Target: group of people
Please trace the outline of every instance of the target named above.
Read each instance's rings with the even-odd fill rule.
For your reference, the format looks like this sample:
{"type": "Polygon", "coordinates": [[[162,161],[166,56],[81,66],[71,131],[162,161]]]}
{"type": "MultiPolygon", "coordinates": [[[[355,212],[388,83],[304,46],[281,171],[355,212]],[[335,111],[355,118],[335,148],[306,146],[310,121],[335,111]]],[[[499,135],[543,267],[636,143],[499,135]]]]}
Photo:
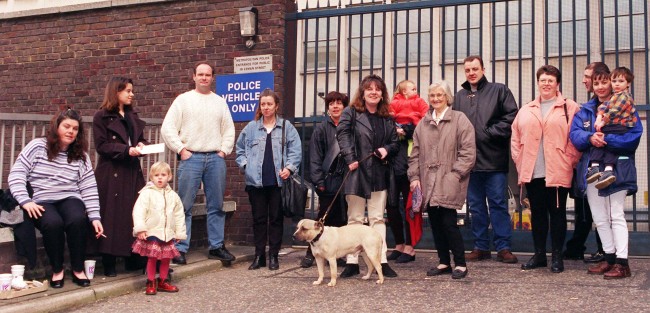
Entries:
{"type": "MultiPolygon", "coordinates": [[[[310,143],[309,177],[319,196],[319,219],[331,208],[324,225],[337,226],[367,222],[383,236],[381,264],[384,277],[398,276],[387,262],[407,263],[415,260],[414,242],[403,216],[405,206],[389,198],[407,198],[410,191],[422,190],[422,209],[427,211],[439,257],[439,264],[426,272],[430,276],[449,274],[457,280],[468,274],[466,261],[490,259],[492,242],[499,262],[518,263],[511,251],[511,226],[506,201],[508,163],[510,156],[517,167],[518,184],[526,189],[532,212],[533,257],[521,266],[524,271],[547,266],[546,237],[551,232],[551,272],[558,273],[564,271],[563,259],[583,259],[585,242],[593,219],[602,245],[603,258],[587,272],[610,278],[629,277],[627,226],[624,211],[624,198],[637,191],[634,155],[643,130],[628,88],[634,77],[626,67],[611,71],[604,63],[594,62],[585,69],[585,85],[595,96],[582,106],[562,96],[559,87],[562,73],[552,65],[543,65],[536,73],[539,96],[519,109],[507,86],[486,81],[482,58],[472,55],[463,61],[467,80],[455,95],[446,81],[436,81],[427,88],[427,103],[417,95],[416,85],[407,79],[398,85],[392,101],[383,78],[373,74],[364,77],[352,98],[333,90],[325,96],[327,118],[315,128],[310,143]],[[475,245],[467,255],[457,222],[457,212],[467,202],[475,245]],[[576,202],[576,230],[563,253],[566,230],[566,200],[570,193],[576,202]],[[391,254],[387,255],[385,210],[397,245],[391,254]],[[490,241],[488,229],[491,224],[493,236],[490,241]]],[[[166,146],[178,155],[178,195],[169,187],[173,172],[166,162],[156,162],[148,172],[150,182],[146,185],[139,158],[147,141],[144,137],[144,124],[133,107],[133,80],[114,76],[107,84],[103,103],[93,119],[94,144],[99,157],[95,172],[89,159],[87,139],[79,112],[66,108],[52,118],[46,137],[33,140],[22,150],[9,174],[9,190],[24,210],[25,220],[40,230],[52,270],[51,286],[58,289],[64,285],[63,255],[64,241],[68,243],[73,282],[82,287],[91,285],[82,268],[91,228],[96,252],[101,254],[105,276],[117,276],[116,257],[124,257],[127,270],[147,268],[147,294],[179,291],[168,280],[169,263],[185,264],[191,236],[192,206],[201,183],[206,197],[209,257],[231,263],[235,258],[224,245],[226,165],[225,156],[236,150],[236,163],[244,175],[252,213],[255,257],[248,269],[278,269],[283,227],[281,189],[283,182],[298,171],[302,157],[302,142],[293,124],[280,117],[280,97],[269,88],[261,93],[254,120],[246,125],[235,142],[235,127],[226,102],[212,91],[214,68],[204,61],[193,68],[194,89],[176,97],[162,123],[161,134],[166,146]]],[[[358,255],[347,256],[341,278],[359,275],[358,255]]],[[[309,248],[300,265],[310,268],[315,259],[309,248]]]]}

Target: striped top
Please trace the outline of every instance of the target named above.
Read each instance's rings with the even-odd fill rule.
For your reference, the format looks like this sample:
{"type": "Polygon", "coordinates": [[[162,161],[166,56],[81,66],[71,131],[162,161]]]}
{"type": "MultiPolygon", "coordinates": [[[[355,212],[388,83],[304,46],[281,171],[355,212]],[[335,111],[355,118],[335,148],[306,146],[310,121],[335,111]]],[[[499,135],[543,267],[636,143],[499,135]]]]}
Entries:
{"type": "Polygon", "coordinates": [[[86,211],[90,220],[100,220],[98,191],[89,155],[85,153],[86,162],[77,159],[68,164],[66,152],[61,152],[50,162],[47,155],[45,138],[37,138],[28,143],[20,153],[9,174],[8,181],[11,193],[21,206],[31,201],[38,203],[52,202],[72,197],[82,200],[86,207],[86,211]],[[26,186],[28,180],[34,191],[33,198],[29,197],[26,186]]]}

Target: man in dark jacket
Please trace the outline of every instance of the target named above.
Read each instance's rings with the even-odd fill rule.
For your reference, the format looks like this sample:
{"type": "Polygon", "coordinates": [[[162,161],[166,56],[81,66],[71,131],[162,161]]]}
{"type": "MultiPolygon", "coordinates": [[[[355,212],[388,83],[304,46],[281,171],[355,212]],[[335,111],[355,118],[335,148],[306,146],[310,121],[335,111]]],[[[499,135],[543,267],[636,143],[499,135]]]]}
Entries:
{"type": "Polygon", "coordinates": [[[510,90],[502,84],[488,82],[484,75],[485,70],[481,56],[469,56],[464,61],[464,68],[467,81],[462,84],[462,89],[457,92],[452,109],[463,112],[467,116],[475,128],[476,148],[476,163],[470,175],[467,200],[471,217],[472,232],[475,239],[474,247],[471,253],[466,255],[467,261],[477,261],[491,258],[490,243],[488,228],[491,223],[494,235],[493,239],[498,261],[506,263],[518,263],[517,257],[510,252],[511,233],[512,233],[506,198],[507,178],[509,163],[509,145],[511,134],[511,125],[518,111],[518,107],[510,90]]]}

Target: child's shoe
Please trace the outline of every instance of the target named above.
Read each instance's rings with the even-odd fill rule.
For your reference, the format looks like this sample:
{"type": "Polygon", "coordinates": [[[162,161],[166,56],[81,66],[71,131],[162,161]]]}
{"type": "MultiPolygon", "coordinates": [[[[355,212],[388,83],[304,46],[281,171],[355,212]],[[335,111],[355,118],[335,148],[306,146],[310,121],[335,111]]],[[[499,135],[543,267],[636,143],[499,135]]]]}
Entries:
{"type": "Polygon", "coordinates": [[[598,189],[603,189],[607,187],[616,181],[616,178],[611,170],[607,170],[609,171],[604,171],[595,186],[598,189]]]}
{"type": "Polygon", "coordinates": [[[589,167],[588,170],[586,177],[587,184],[590,184],[595,182],[600,178],[602,174],[599,171],[598,167],[596,166],[591,166],[593,167],[589,167]]]}
{"type": "Polygon", "coordinates": [[[146,295],[156,295],[157,292],[156,287],[156,280],[147,280],[146,287],[146,295]]]}
{"type": "Polygon", "coordinates": [[[157,280],[158,283],[157,290],[163,292],[177,292],[180,290],[175,286],[171,285],[167,279],[165,280],[161,280],[159,277],[157,280]]]}

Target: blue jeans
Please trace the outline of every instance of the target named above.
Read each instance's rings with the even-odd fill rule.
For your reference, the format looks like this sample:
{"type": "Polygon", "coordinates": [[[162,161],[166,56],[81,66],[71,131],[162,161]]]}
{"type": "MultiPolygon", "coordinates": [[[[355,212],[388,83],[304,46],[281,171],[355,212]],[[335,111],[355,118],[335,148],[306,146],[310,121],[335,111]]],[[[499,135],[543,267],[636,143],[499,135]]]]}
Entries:
{"type": "Polygon", "coordinates": [[[510,245],[512,233],[510,218],[508,211],[506,198],[507,176],[507,172],[472,172],[470,176],[467,199],[471,216],[471,223],[472,233],[475,239],[474,248],[487,251],[490,251],[490,243],[488,231],[488,225],[492,224],[493,235],[495,250],[500,251],[504,249],[510,249],[510,245]]]}
{"type": "Polygon", "coordinates": [[[178,193],[184,207],[187,239],[176,244],[177,249],[181,252],[187,252],[189,248],[191,236],[192,213],[191,209],[195,201],[196,195],[202,181],[203,183],[206,200],[207,218],[207,230],[209,246],[210,250],[219,248],[223,246],[225,220],[226,214],[223,210],[223,199],[225,191],[226,165],[224,159],[214,152],[207,153],[193,152],[192,156],[186,160],[181,160],[177,171],[178,187],[178,193]]]}

